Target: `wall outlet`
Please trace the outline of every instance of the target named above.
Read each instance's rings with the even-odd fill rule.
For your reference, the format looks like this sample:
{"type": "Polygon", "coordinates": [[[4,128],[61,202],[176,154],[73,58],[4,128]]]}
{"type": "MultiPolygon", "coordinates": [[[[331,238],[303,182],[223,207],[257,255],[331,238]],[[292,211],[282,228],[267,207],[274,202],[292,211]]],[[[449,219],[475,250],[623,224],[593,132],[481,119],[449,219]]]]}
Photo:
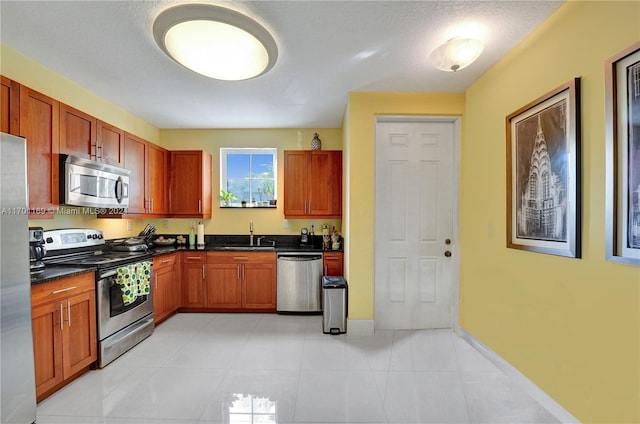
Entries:
{"type": "Polygon", "coordinates": [[[195,220],[191,220],[190,223],[190,227],[195,227],[196,223],[195,225],[195,220]]]}
{"type": "Polygon", "coordinates": [[[283,222],[283,227],[284,229],[288,229],[289,227],[289,223],[287,219],[286,218],[283,222]]]}
{"type": "Polygon", "coordinates": [[[131,232],[132,230],[133,232],[133,222],[131,220],[127,220],[127,231],[131,232]]]}
{"type": "Polygon", "coordinates": [[[169,221],[167,220],[163,220],[163,228],[166,229],[167,229],[169,225],[169,221]]]}

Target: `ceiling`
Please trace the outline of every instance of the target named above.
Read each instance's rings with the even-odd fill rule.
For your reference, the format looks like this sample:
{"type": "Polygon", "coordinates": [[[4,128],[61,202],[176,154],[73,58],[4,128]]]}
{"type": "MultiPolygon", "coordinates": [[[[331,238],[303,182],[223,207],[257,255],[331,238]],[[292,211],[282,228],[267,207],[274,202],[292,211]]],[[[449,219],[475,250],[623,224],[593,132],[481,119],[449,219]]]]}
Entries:
{"type": "Polygon", "coordinates": [[[246,81],[218,81],[196,74],[168,58],[155,43],[152,32],[154,18],[164,9],[181,2],[172,1],[17,1],[1,0],[0,5],[0,42],[160,128],[341,128],[348,93],[355,91],[417,92],[462,92],[560,6],[562,1],[233,1],[215,3],[247,14],[270,30],[278,45],[279,57],[275,67],[265,75],[246,81]],[[450,38],[471,35],[485,41],[485,51],[475,63],[455,73],[439,71],[429,65],[427,58],[431,51],[450,38]]]}

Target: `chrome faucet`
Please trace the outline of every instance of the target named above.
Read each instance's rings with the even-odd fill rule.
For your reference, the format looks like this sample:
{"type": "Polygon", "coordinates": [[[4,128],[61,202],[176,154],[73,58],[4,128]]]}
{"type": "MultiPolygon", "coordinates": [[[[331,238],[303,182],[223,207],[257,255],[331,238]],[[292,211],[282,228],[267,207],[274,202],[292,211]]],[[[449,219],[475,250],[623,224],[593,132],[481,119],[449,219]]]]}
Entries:
{"type": "MultiPolygon", "coordinates": [[[[253,222],[254,221],[250,220],[249,230],[250,234],[249,238],[250,242],[250,246],[253,246],[254,243],[253,242],[254,237],[253,232],[253,222]]],[[[258,242],[259,244],[259,241],[258,242]]]]}
{"type": "MultiPolygon", "coordinates": [[[[266,236],[259,236],[257,240],[257,246],[261,246],[261,240],[266,238],[266,236]]],[[[276,243],[276,241],[274,240],[263,240],[266,242],[271,243],[271,246],[275,247],[276,243]]]]}

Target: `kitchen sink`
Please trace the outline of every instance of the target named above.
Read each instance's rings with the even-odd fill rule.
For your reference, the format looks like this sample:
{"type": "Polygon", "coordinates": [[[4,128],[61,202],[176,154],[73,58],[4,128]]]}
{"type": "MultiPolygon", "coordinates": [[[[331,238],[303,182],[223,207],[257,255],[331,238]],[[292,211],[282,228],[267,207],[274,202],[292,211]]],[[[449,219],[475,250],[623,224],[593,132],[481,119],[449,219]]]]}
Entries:
{"type": "Polygon", "coordinates": [[[274,251],[276,247],[272,246],[217,246],[216,245],[215,250],[234,251],[274,251]]]}

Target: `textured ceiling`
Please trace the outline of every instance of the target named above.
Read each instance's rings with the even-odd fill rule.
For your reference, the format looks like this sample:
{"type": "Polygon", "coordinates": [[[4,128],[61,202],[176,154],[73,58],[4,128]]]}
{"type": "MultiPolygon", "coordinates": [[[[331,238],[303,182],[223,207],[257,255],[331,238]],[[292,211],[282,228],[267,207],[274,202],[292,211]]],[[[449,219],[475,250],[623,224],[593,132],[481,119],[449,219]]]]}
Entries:
{"type": "Polygon", "coordinates": [[[2,1],[0,5],[0,42],[160,128],[333,128],[341,126],[348,93],[352,91],[462,92],[561,5],[562,1],[234,1],[214,3],[243,12],[264,25],[275,37],[279,50],[278,62],[268,74],[246,81],[217,81],[195,74],[166,57],[155,43],[152,33],[153,20],[162,10],[181,2],[171,1],[2,1]],[[428,64],[427,57],[435,47],[451,37],[470,34],[486,41],[485,51],[474,64],[456,73],[438,71],[428,64]]]}

